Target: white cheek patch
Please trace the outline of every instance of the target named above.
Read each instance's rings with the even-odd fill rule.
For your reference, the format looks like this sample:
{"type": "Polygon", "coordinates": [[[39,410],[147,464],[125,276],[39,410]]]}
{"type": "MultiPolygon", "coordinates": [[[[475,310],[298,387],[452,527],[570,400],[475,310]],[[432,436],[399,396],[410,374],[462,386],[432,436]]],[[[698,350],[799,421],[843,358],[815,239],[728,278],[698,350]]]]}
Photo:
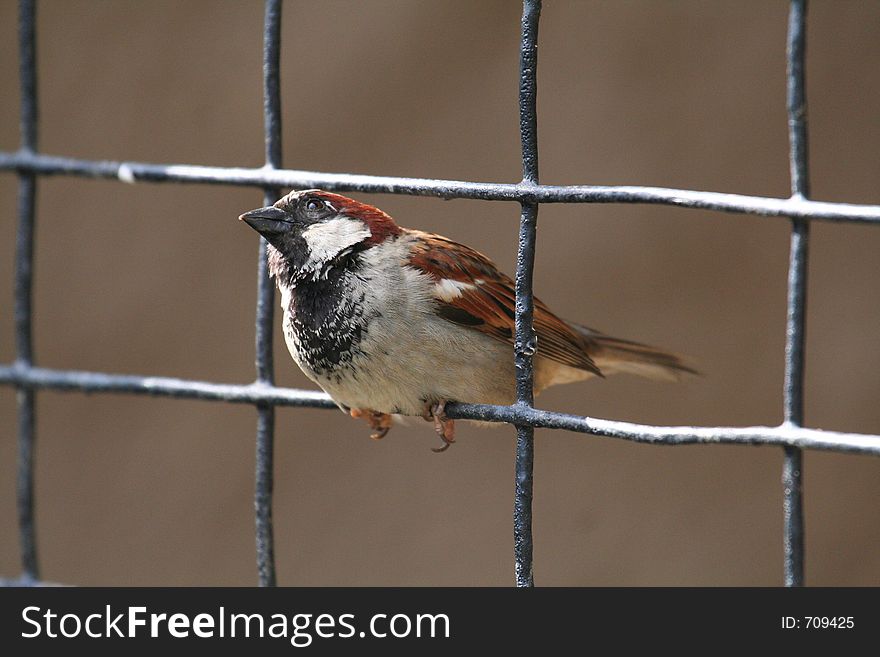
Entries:
{"type": "Polygon", "coordinates": [[[371,236],[371,232],[362,221],[346,218],[335,218],[328,221],[315,224],[304,231],[302,236],[308,247],[310,255],[309,260],[312,264],[320,264],[330,261],[344,250],[361,242],[371,236]]]}
{"type": "Polygon", "coordinates": [[[473,284],[457,281],[450,279],[442,279],[434,285],[434,293],[440,299],[448,303],[453,301],[464,294],[465,291],[476,289],[473,284]]]}

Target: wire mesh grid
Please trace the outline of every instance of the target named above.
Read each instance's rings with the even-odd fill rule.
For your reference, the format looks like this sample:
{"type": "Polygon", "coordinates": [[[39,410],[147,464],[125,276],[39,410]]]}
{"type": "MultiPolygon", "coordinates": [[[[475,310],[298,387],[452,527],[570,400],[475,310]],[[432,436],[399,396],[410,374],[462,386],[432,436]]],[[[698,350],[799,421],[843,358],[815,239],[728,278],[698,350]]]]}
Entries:
{"type": "Polygon", "coordinates": [[[449,418],[511,423],[517,431],[514,531],[515,578],[517,586],[533,586],[532,551],[532,480],[534,427],[560,429],[651,444],[720,444],[778,445],[783,447],[784,584],[792,587],[804,584],[804,549],[802,448],[880,455],[880,436],[803,428],[804,347],[807,263],[810,220],[880,223],[880,206],[809,201],[806,105],[804,72],[806,0],[790,0],[787,46],[787,96],[791,197],[784,199],[640,186],[555,186],[539,184],[536,104],[538,27],[542,1],[524,0],[521,28],[519,101],[523,181],[505,184],[312,172],[282,169],[280,84],[281,0],[266,0],[263,40],[263,74],[266,165],[257,169],[81,160],[38,153],[35,0],[19,0],[19,38],[21,106],[21,144],[18,152],[0,152],[0,170],[17,172],[19,183],[14,285],[15,362],[0,366],[0,383],[17,389],[18,423],[17,500],[22,569],[21,577],[4,583],[23,585],[41,584],[34,519],[35,390],[42,389],[125,393],[250,404],[257,409],[255,494],[257,571],[260,586],[276,585],[272,524],[274,412],[276,406],[336,408],[326,394],[274,386],[272,342],[274,291],[266,268],[265,243],[261,237],[257,264],[256,381],[237,385],[159,377],[119,375],[36,367],[32,345],[34,233],[37,177],[47,175],[66,175],[134,182],[170,182],[262,187],[267,206],[281,195],[280,189],[316,187],[332,190],[520,202],[521,210],[516,276],[516,327],[514,356],[517,370],[517,402],[510,406],[453,403],[446,407],[449,418]],[[532,364],[537,345],[532,325],[532,283],[538,210],[540,203],[648,203],[791,219],[792,226],[788,283],[783,422],[777,427],[664,427],[590,418],[535,409],[533,405],[532,364]]]}

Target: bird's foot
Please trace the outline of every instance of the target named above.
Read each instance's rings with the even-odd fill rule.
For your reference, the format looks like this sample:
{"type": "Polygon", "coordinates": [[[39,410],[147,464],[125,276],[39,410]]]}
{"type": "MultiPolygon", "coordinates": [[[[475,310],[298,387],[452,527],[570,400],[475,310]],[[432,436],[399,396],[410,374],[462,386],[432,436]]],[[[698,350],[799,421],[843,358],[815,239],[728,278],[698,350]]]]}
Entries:
{"type": "Polygon", "coordinates": [[[368,423],[373,432],[370,437],[375,440],[380,440],[387,434],[391,427],[392,423],[392,418],[390,414],[383,413],[369,409],[351,409],[349,413],[353,418],[364,418],[368,423]]]}
{"type": "Polygon", "coordinates": [[[426,407],[422,417],[428,421],[433,420],[435,430],[443,442],[442,446],[437,448],[431,448],[436,453],[443,452],[448,449],[451,444],[455,442],[455,436],[454,421],[446,417],[445,410],[445,401],[440,402],[426,407]]]}

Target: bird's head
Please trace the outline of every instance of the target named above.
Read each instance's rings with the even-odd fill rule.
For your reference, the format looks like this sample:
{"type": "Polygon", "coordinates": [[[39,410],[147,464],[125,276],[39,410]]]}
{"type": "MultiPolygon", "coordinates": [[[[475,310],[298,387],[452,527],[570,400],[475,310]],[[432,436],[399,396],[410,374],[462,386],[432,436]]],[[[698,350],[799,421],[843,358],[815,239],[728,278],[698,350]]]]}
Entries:
{"type": "Polygon", "coordinates": [[[285,284],[324,277],[331,268],[343,264],[363,251],[396,237],[401,231],[390,216],[379,209],[343,196],[320,190],[293,191],[272,205],[244,213],[239,217],[265,238],[269,244],[269,257],[270,273],[285,284]]]}

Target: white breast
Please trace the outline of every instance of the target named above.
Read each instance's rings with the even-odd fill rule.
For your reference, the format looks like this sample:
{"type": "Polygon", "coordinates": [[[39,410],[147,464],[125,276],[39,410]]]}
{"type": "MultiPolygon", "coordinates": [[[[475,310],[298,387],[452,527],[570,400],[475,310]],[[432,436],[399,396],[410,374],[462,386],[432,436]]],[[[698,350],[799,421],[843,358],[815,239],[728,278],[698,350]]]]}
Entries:
{"type": "MultiPolygon", "coordinates": [[[[363,267],[348,281],[353,299],[363,297],[364,316],[369,318],[349,369],[317,375],[304,368],[305,373],[338,402],[350,408],[372,409],[380,412],[421,415],[427,403],[450,400],[481,403],[510,404],[515,399],[513,353],[511,346],[473,329],[456,325],[438,316],[435,311],[436,297],[454,299],[471,285],[449,280],[436,282],[429,276],[404,264],[408,258],[412,239],[406,236],[366,250],[362,256],[363,267]]],[[[291,290],[281,288],[286,343],[292,356],[299,363],[297,338],[289,330],[291,290]]],[[[549,384],[559,366],[540,357],[536,362],[536,386],[538,390],[549,384]]]]}

